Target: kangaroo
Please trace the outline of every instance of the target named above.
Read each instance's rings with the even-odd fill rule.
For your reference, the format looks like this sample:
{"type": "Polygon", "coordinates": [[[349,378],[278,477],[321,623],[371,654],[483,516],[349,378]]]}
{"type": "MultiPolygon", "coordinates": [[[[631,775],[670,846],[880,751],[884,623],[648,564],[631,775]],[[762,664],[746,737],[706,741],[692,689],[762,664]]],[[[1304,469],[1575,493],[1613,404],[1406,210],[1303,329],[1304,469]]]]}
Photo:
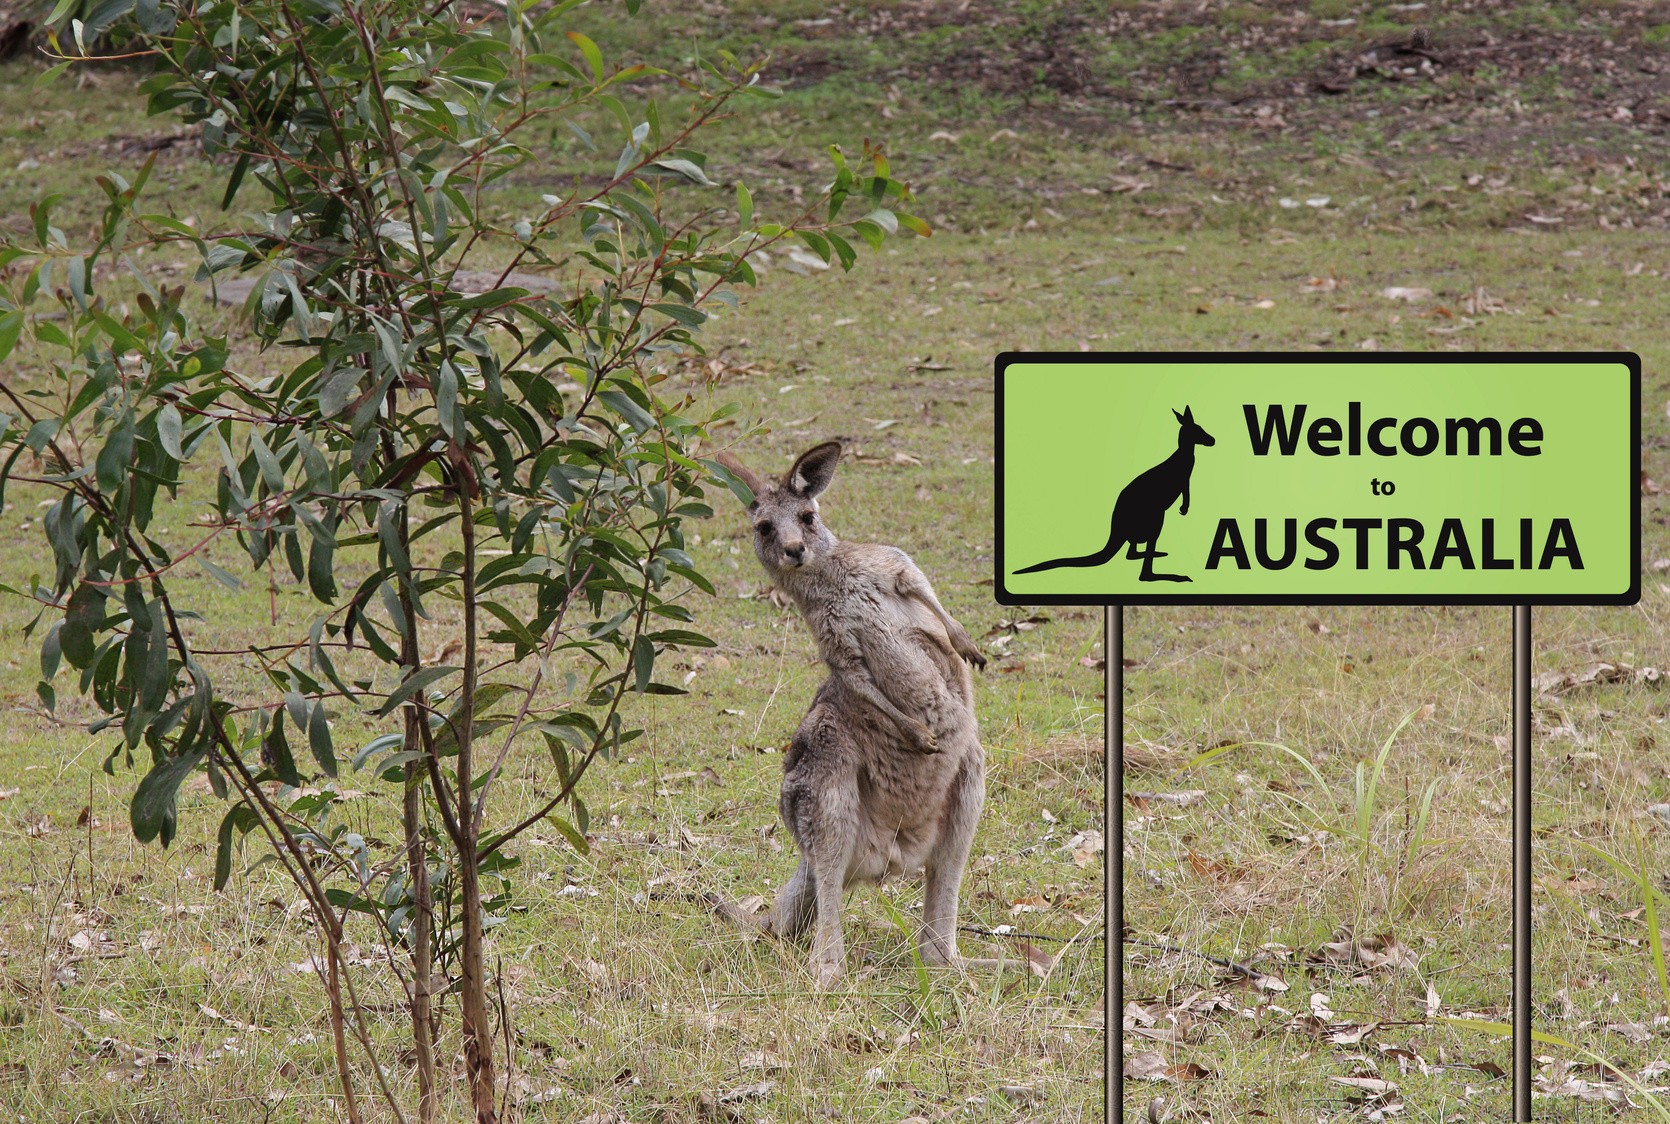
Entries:
{"type": "Polygon", "coordinates": [[[818,987],[831,988],[844,973],[845,955],[838,911],[847,886],[926,870],[923,926],[917,939],[923,962],[938,965],[957,962],[958,890],[984,797],[984,752],[978,737],[969,664],[983,668],[986,661],[961,624],[944,609],[927,579],[905,552],[889,546],[841,542],[822,523],[816,498],[830,485],[842,450],[833,440],[805,451],[779,481],[759,475],[723,451],[715,459],[748,487],[756,556],[774,583],[793,601],[811,630],[830,676],[821,684],[786,753],[778,811],[799,848],[799,866],[760,919],[727,902],[711,899],[719,913],[737,924],[777,937],[795,938],[813,929],[810,968],[818,987]]]}
{"type": "Polygon", "coordinates": [[[1186,516],[1189,508],[1189,483],[1194,465],[1194,448],[1215,445],[1215,439],[1193,420],[1191,408],[1187,406],[1182,414],[1172,410],[1180,425],[1175,453],[1134,478],[1119,494],[1112,513],[1109,539],[1103,549],[1088,555],[1049,560],[1015,571],[1024,574],[1062,567],[1091,567],[1109,562],[1123,547],[1129,545],[1128,559],[1143,561],[1139,580],[1190,582],[1190,576],[1153,572],[1153,559],[1167,556],[1156,549],[1167,509],[1181,497],[1180,515],[1186,516]],[[1145,543],[1147,551],[1138,552],[1145,543]]]}

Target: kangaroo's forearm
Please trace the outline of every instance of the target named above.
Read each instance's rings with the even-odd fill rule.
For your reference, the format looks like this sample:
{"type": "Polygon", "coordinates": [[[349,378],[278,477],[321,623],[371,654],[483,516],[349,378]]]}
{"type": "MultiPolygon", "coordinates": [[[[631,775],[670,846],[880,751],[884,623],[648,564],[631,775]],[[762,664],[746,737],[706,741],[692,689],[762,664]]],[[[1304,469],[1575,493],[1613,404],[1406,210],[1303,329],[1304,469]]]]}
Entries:
{"type": "Polygon", "coordinates": [[[845,683],[862,698],[880,710],[903,730],[909,731],[917,724],[885,694],[865,665],[855,669],[848,669],[843,676],[845,683]]]}

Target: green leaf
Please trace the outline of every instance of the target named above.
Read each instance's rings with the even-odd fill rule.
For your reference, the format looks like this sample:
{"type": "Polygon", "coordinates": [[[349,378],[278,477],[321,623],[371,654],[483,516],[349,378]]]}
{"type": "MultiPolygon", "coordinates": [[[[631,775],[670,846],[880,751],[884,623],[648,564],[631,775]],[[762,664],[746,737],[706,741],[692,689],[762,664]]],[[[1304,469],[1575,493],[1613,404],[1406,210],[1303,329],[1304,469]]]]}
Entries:
{"type": "Polygon", "coordinates": [[[134,428],[131,416],[127,416],[112,432],[98,455],[95,474],[100,489],[107,492],[116,492],[131,476],[132,470],[134,439],[134,428]]]}
{"type": "Polygon", "coordinates": [[[709,178],[703,169],[692,161],[680,158],[672,158],[652,161],[648,167],[664,170],[701,186],[719,186],[716,182],[709,178]]]}
{"type": "Polygon", "coordinates": [[[595,81],[601,83],[604,78],[604,66],[601,53],[597,45],[588,37],[579,31],[569,31],[566,36],[578,46],[592,71],[595,81]]]}
{"type": "Polygon", "coordinates": [[[313,755],[327,776],[333,777],[337,776],[337,763],[333,751],[331,735],[323,704],[319,703],[313,707],[308,728],[310,747],[313,755]]]}
{"type": "Polygon", "coordinates": [[[856,261],[856,252],[849,242],[835,233],[829,233],[827,237],[833,251],[838,258],[843,271],[850,271],[856,261]]]}
{"type": "Polygon", "coordinates": [[[662,645],[679,645],[687,647],[713,647],[717,644],[713,639],[702,634],[687,630],[677,629],[668,629],[649,634],[649,639],[662,645]]]}
{"type": "Polygon", "coordinates": [[[228,179],[221,202],[221,210],[228,210],[233,202],[250,165],[251,157],[250,152],[241,152],[228,179]]]}
{"type": "Polygon", "coordinates": [[[13,309],[0,316],[0,360],[4,360],[14,348],[20,335],[25,319],[22,311],[13,309]]]}
{"type": "Polygon", "coordinates": [[[463,437],[463,416],[459,408],[458,378],[450,362],[443,362],[436,373],[435,390],[436,413],[440,427],[447,436],[457,439],[463,437]]]}
{"type": "Polygon", "coordinates": [[[603,391],[598,393],[597,398],[604,402],[616,413],[627,421],[637,433],[642,433],[654,427],[655,423],[654,418],[622,391],[603,391]]]}
{"type": "MultiPolygon", "coordinates": [[[[35,80],[33,84],[35,88],[41,88],[53,82],[67,70],[74,60],[67,59],[54,65],[41,73],[35,80]]],[[[69,0],[71,4],[75,0],[69,0]]]]}
{"type": "Polygon", "coordinates": [[[200,554],[195,556],[198,563],[218,581],[229,589],[238,590],[242,587],[241,580],[230,572],[200,554]]]}
{"type": "Polygon", "coordinates": [[[159,443],[167,454],[178,462],[186,459],[181,446],[182,430],[182,418],[173,403],[167,403],[158,412],[156,422],[159,443]]]}
{"type": "Polygon", "coordinates": [[[811,231],[797,231],[796,235],[826,263],[830,261],[831,253],[829,244],[825,238],[819,234],[811,231]]]}
{"type": "Polygon", "coordinates": [[[235,831],[239,840],[258,824],[258,814],[246,804],[241,801],[228,810],[219,827],[214,880],[214,888],[217,892],[223,889],[229,880],[235,831]]]}
{"type": "Polygon", "coordinates": [[[74,668],[85,669],[92,664],[95,652],[94,633],[105,625],[104,594],[96,587],[83,581],[72,595],[68,604],[59,638],[62,654],[74,668]]]}
{"type": "Polygon", "coordinates": [[[663,302],[650,305],[653,310],[689,327],[699,327],[707,321],[708,315],[699,309],[686,305],[663,302]]]}
{"type": "Polygon", "coordinates": [[[878,208],[865,215],[864,219],[875,224],[887,234],[892,235],[898,233],[899,221],[894,212],[883,208],[878,208]]]}
{"type": "Polygon", "coordinates": [[[895,215],[900,226],[921,237],[931,237],[932,229],[928,223],[917,216],[902,212],[896,212],[895,215]]]}
{"type": "Polygon", "coordinates": [[[736,189],[739,223],[742,228],[746,229],[752,226],[754,215],[754,207],[751,194],[744,183],[738,182],[736,189]]]}
{"type": "Polygon", "coordinates": [[[459,310],[474,310],[498,308],[529,296],[529,290],[513,287],[508,287],[479,294],[457,302],[452,307],[459,310]]]}
{"type": "Polygon", "coordinates": [[[590,851],[588,840],[575,827],[562,817],[550,812],[545,819],[582,855],[589,855],[590,851]]]}
{"type": "Polygon", "coordinates": [[[285,480],[283,470],[261,436],[258,429],[251,428],[249,432],[250,436],[250,447],[259,468],[263,481],[272,492],[279,493],[285,491],[285,480]]]}
{"type": "Polygon", "coordinates": [[[352,760],[352,768],[356,771],[360,770],[371,757],[380,752],[400,746],[404,744],[404,733],[389,733],[380,735],[369,742],[357,752],[352,760]]]}
{"type": "Polygon", "coordinates": [[[158,837],[164,847],[169,846],[176,833],[177,817],[176,798],[179,787],[189,773],[193,772],[205,756],[204,750],[196,750],[182,755],[162,758],[141,781],[131,802],[130,817],[135,837],[143,843],[158,837]]]}
{"type": "Polygon", "coordinates": [[[390,714],[409,697],[433,683],[460,670],[455,666],[440,665],[419,670],[405,680],[386,697],[384,704],[373,713],[380,717],[390,714]]]}
{"type": "Polygon", "coordinates": [[[640,634],[634,641],[632,652],[632,659],[636,681],[636,690],[640,693],[646,692],[650,684],[655,657],[655,644],[648,636],[640,634]]]}
{"type": "Polygon", "coordinates": [[[320,537],[313,539],[309,554],[308,577],[310,589],[318,600],[327,604],[335,603],[337,592],[333,569],[334,555],[334,544],[329,538],[320,537]]]}
{"type": "Polygon", "coordinates": [[[284,729],[285,707],[275,707],[271,726],[262,744],[262,762],[271,768],[282,783],[298,788],[303,782],[296,765],[284,729]]]}
{"type": "Polygon", "coordinates": [[[380,914],[377,903],[368,898],[341,887],[326,887],[326,898],[335,907],[375,916],[380,914]]]}

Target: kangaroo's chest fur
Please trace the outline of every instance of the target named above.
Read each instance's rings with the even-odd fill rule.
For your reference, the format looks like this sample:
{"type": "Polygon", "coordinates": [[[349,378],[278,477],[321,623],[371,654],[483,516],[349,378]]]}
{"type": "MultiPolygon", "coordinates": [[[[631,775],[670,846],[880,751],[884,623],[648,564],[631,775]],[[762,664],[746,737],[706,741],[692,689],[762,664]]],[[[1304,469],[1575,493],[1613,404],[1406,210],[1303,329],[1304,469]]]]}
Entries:
{"type": "Polygon", "coordinates": [[[921,576],[908,556],[893,547],[842,543],[816,571],[778,575],[778,583],[798,605],[832,674],[818,691],[787,758],[782,812],[794,832],[818,830],[819,815],[807,814],[806,799],[815,791],[826,803],[833,793],[850,793],[854,806],[837,810],[852,831],[845,883],[872,882],[921,870],[946,827],[947,792],[972,770],[983,770],[969,669],[955,651],[943,623],[925,602],[900,592],[921,576]],[[927,723],[939,738],[939,753],[926,754],[904,743],[897,726],[850,687],[849,676],[868,675],[897,706],[927,723]]]}
{"type": "Polygon", "coordinates": [[[937,734],[952,734],[966,725],[971,732],[974,726],[972,679],[966,664],[957,656],[943,622],[923,600],[905,594],[913,576],[925,583],[910,557],[895,547],[841,542],[822,565],[811,571],[778,574],[777,581],[795,602],[815,637],[820,656],[835,676],[867,673],[899,708],[920,716],[937,734]]]}

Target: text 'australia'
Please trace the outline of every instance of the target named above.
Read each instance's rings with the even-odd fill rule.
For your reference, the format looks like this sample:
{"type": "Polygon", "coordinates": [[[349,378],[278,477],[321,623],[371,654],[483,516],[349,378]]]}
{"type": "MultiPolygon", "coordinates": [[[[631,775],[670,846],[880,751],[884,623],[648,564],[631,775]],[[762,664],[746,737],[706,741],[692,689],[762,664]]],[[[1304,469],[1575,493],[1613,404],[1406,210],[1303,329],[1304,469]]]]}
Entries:
{"type": "Polygon", "coordinates": [[[1514,520],[1445,518],[1433,533],[1421,520],[1410,518],[1314,518],[1301,525],[1296,518],[1277,519],[1255,518],[1248,534],[1236,518],[1220,518],[1205,568],[1220,568],[1283,570],[1298,563],[1311,570],[1329,570],[1338,566],[1366,570],[1383,565],[1385,569],[1437,570],[1449,567],[1461,570],[1549,570],[1560,567],[1576,571],[1584,568],[1570,519],[1554,518],[1545,523],[1529,518],[1514,520]]]}

